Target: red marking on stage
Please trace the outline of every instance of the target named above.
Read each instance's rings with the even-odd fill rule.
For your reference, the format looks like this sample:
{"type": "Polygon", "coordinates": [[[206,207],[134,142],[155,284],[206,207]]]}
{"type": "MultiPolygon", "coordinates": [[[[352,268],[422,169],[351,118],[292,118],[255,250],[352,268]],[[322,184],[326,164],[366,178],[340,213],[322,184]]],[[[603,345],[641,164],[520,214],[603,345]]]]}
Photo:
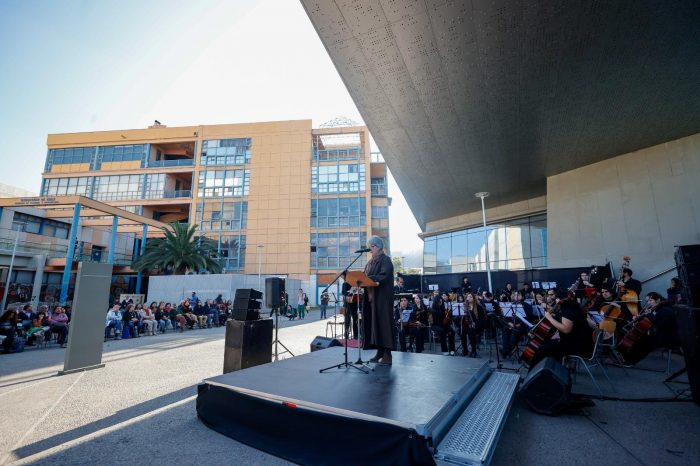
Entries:
{"type": "Polygon", "coordinates": [[[297,405],[293,403],[284,401],[286,402],[282,402],[283,405],[288,407],[295,408],[297,407],[297,405]]]}

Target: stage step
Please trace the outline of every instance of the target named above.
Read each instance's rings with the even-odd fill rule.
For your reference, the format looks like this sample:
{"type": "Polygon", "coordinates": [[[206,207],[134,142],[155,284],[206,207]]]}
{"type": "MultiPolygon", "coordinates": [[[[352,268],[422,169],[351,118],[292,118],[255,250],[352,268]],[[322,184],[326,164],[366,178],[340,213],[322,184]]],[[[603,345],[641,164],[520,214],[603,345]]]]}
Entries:
{"type": "Polygon", "coordinates": [[[516,374],[495,372],[489,378],[437,447],[435,458],[438,465],[484,465],[490,462],[497,443],[498,438],[507,418],[520,377],[516,374]]]}

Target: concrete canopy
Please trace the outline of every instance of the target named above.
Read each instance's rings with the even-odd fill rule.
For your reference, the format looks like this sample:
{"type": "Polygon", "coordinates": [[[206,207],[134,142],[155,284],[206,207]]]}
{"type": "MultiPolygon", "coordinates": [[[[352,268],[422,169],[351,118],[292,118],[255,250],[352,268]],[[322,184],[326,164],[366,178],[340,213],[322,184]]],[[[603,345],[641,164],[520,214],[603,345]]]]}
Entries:
{"type": "Polygon", "coordinates": [[[625,153],[700,132],[700,2],[635,0],[604,2],[554,0],[550,1],[330,0],[300,0],[312,22],[423,230],[428,222],[481,209],[474,192],[490,191],[489,208],[546,194],[546,177],[625,153]]]}

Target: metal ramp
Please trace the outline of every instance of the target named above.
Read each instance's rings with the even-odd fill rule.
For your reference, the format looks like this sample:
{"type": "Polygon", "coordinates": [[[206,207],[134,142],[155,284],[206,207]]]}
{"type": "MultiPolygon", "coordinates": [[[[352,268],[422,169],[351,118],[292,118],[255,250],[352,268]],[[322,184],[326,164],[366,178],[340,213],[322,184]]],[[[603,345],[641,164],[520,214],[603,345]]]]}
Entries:
{"type": "Polygon", "coordinates": [[[438,465],[483,465],[489,463],[493,455],[497,441],[512,405],[512,401],[519,382],[519,375],[495,372],[489,378],[437,447],[434,457],[438,465]]]}

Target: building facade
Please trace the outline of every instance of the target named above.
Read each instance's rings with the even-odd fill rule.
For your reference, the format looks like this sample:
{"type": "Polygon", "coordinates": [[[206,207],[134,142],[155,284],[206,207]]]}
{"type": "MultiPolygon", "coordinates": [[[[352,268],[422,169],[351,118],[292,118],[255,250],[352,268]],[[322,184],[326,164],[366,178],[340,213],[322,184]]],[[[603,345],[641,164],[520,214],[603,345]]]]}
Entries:
{"type": "MultiPolygon", "coordinates": [[[[158,124],[145,129],[59,134],[48,135],[48,150],[41,188],[41,196],[82,195],[164,223],[179,222],[196,224],[198,231],[216,241],[218,254],[226,273],[278,275],[301,280],[311,290],[328,282],[355,257],[354,251],[364,246],[368,235],[376,234],[388,241],[389,231],[386,165],[380,155],[371,153],[369,131],[363,126],[313,129],[310,120],[259,123],[170,127],[158,124]]],[[[82,221],[86,225],[99,225],[109,221],[96,218],[82,221]]],[[[362,267],[365,263],[359,260],[355,267],[362,267]]]]}

